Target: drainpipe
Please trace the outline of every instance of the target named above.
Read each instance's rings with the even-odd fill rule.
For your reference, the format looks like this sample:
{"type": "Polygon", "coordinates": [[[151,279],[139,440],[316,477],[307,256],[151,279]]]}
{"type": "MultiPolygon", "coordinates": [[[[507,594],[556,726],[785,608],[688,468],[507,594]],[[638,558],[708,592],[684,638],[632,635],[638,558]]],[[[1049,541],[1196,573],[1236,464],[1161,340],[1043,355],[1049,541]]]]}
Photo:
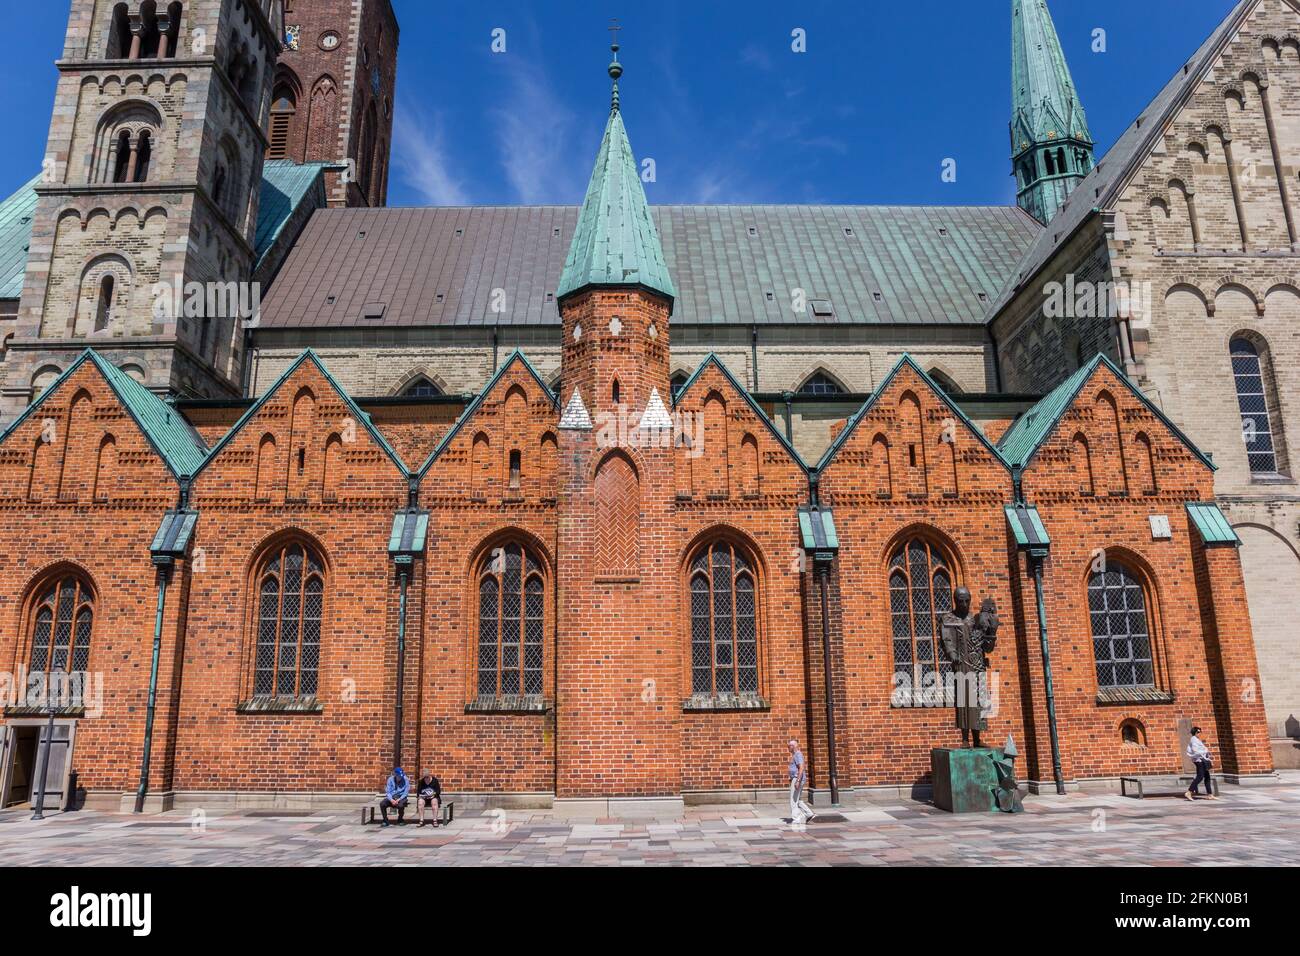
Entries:
{"type": "Polygon", "coordinates": [[[492,333],[492,369],[494,375],[498,367],[499,357],[499,327],[494,325],[492,333]]]}
{"type": "Polygon", "coordinates": [[[792,429],[792,406],[793,392],[787,391],[782,393],[785,409],[785,432],[787,440],[793,444],[792,429]]]}
{"type": "MultiPolygon", "coordinates": [[[[184,552],[168,551],[163,543],[162,550],[150,552],[153,562],[157,569],[158,593],[152,650],[140,775],[134,806],[134,813],[142,813],[147,792],[156,709],[157,690],[165,606],[166,592],[176,557],[182,557],[184,552]]],[[[190,478],[181,478],[177,513],[183,513],[189,508],[190,478]]],[[[187,547],[189,542],[183,542],[182,547],[187,547]]]]}
{"type": "Polygon", "coordinates": [[[758,343],[759,336],[757,323],[751,325],[751,352],[752,378],[753,384],[751,390],[755,392],[759,391],[759,366],[758,343]]]}
{"type": "Polygon", "coordinates": [[[409,571],[407,566],[401,565],[399,569],[400,590],[398,627],[395,720],[393,752],[393,767],[401,766],[401,750],[403,719],[403,685],[405,650],[405,638],[407,595],[409,571]]]}
{"type": "MultiPolygon", "coordinates": [[[[1028,554],[1033,573],[1039,632],[1040,650],[1043,662],[1045,691],[1048,716],[1053,775],[1057,795],[1066,794],[1060,755],[1060,744],[1054,696],[1054,691],[1043,582],[1043,566],[1048,553],[1047,548],[1030,548],[1028,554]]],[[[1024,504],[1021,469],[1017,466],[1013,471],[1014,498],[1017,504],[1024,504]]]]}
{"type": "MultiPolygon", "coordinates": [[[[829,614],[829,591],[828,580],[832,554],[815,553],[814,557],[819,583],[823,662],[823,675],[827,729],[828,757],[828,780],[832,806],[839,806],[839,798],[834,711],[829,614]]],[[[818,476],[810,473],[809,482],[810,505],[818,506],[818,476]]]]}
{"type": "Polygon", "coordinates": [[[1043,659],[1046,696],[1052,757],[1052,765],[1056,791],[1060,795],[1066,794],[1061,763],[1058,731],[1046,618],[1043,583],[1043,558],[1031,553],[1030,558],[1033,569],[1039,629],[1040,647],[1043,659]]]}
{"type": "Polygon", "coordinates": [[[408,589],[416,556],[424,551],[423,539],[417,539],[416,525],[427,521],[427,513],[419,511],[418,504],[420,477],[417,473],[408,476],[408,502],[406,511],[395,516],[394,534],[389,546],[389,555],[398,569],[400,591],[399,595],[393,753],[393,766],[401,766],[404,705],[404,683],[408,589]]]}
{"type": "Polygon", "coordinates": [[[140,778],[134,805],[134,813],[142,813],[146,796],[150,768],[153,731],[156,709],[157,685],[160,660],[166,591],[170,573],[170,567],[161,565],[157,568],[158,593],[145,724],[143,749],[141,761],[140,778]]]}

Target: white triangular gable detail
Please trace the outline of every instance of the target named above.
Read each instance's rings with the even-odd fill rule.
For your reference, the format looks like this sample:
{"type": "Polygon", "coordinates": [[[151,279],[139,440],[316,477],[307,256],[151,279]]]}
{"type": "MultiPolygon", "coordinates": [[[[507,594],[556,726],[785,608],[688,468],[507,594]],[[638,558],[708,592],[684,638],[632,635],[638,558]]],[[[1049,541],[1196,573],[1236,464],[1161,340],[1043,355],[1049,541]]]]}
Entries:
{"type": "Polygon", "coordinates": [[[571,397],[562,414],[559,425],[560,429],[581,430],[589,430],[593,428],[593,424],[589,414],[581,398],[579,390],[575,387],[571,397]]]}
{"type": "Polygon", "coordinates": [[[673,422],[656,388],[653,387],[647,406],[638,423],[638,429],[669,429],[673,428],[673,422]]]}

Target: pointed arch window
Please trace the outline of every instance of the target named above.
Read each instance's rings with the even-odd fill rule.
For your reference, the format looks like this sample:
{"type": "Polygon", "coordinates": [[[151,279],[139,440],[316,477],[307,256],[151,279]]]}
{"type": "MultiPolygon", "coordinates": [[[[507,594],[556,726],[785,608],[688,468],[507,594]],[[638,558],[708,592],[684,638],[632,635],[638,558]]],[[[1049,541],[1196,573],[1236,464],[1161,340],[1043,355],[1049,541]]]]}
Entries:
{"type": "Polygon", "coordinates": [[[292,125],[296,112],[297,97],[291,86],[286,83],[280,83],[275,88],[271,110],[269,144],[267,155],[269,159],[284,159],[289,157],[289,142],[292,125]]]}
{"type": "Polygon", "coordinates": [[[543,647],[546,609],[545,588],[542,565],[532,551],[518,543],[509,543],[488,552],[480,565],[478,579],[478,611],[477,694],[480,699],[526,696],[540,697],[543,692],[543,647]]]}
{"type": "Polygon", "coordinates": [[[807,379],[799,388],[799,394],[806,395],[832,396],[845,394],[843,387],[837,382],[824,372],[818,372],[807,379]]]}
{"type": "Polygon", "coordinates": [[[690,563],[689,580],[691,632],[691,669],[692,693],[699,695],[739,694],[757,696],[759,689],[758,649],[759,622],[756,580],[752,561],[743,550],[728,542],[720,541],[703,546],[690,563]]]}
{"type": "Polygon", "coordinates": [[[1088,586],[1088,597],[1098,688],[1152,688],[1156,685],[1152,651],[1151,630],[1146,596],[1141,580],[1130,568],[1115,562],[1108,562],[1105,570],[1091,573],[1088,586]]]}
{"type": "Polygon", "coordinates": [[[1280,459],[1280,429],[1276,428],[1275,412],[1277,405],[1272,371],[1256,343],[1245,337],[1240,336],[1230,341],[1230,356],[1249,468],[1251,475],[1269,476],[1281,473],[1283,469],[1280,459]]]}
{"type": "Polygon", "coordinates": [[[402,397],[415,398],[427,398],[440,396],[444,393],[438,386],[423,376],[419,376],[409,384],[402,392],[402,397]]]}
{"type": "Polygon", "coordinates": [[[672,376],[670,382],[672,399],[675,401],[687,383],[689,377],[684,373],[680,372],[672,376]]]}
{"type": "Polygon", "coordinates": [[[919,689],[937,673],[944,677],[951,672],[951,665],[938,654],[938,640],[944,615],[952,609],[952,594],[958,582],[952,563],[938,546],[923,538],[917,537],[909,540],[895,551],[889,565],[888,574],[895,680],[901,686],[919,689]]]}
{"type": "Polygon", "coordinates": [[[264,558],[257,575],[256,642],[253,676],[254,697],[284,697],[309,698],[317,695],[325,582],[323,566],[319,557],[312,549],[296,542],[290,542],[276,547],[264,558]]]}
{"type": "Polygon", "coordinates": [[[932,369],[927,373],[934,382],[946,395],[953,396],[962,394],[962,389],[952,378],[943,372],[937,369],[932,369]]]}
{"type": "Polygon", "coordinates": [[[48,673],[59,671],[75,673],[88,671],[94,612],[94,600],[92,592],[77,576],[67,576],[48,587],[32,609],[29,671],[48,673]]]}

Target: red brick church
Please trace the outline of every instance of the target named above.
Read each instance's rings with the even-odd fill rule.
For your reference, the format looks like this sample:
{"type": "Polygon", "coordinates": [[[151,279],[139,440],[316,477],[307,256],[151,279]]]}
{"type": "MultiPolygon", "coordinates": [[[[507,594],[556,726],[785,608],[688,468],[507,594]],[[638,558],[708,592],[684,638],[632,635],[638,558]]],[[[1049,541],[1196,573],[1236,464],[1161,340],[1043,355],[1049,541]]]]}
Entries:
{"type": "Polygon", "coordinates": [[[90,348],[57,377],[0,437],[0,668],[16,675],[7,705],[6,801],[49,716],[27,675],[84,674],[85,693],[56,709],[49,789],[67,798],[72,776],[90,806],[129,806],[143,786],[147,808],[348,804],[378,790],[394,762],[434,769],[457,798],[497,805],[605,801],[604,807],[743,799],[784,786],[787,739],[803,741],[818,797],[834,784],[842,800],[873,789],[926,786],[932,747],[958,744],[952,711],[931,691],[947,672],[935,638],[957,586],[995,601],[1003,624],[991,661],[987,743],[1017,742],[1020,774],[1035,789],[1109,784],[1122,775],[1179,771],[1188,723],[1204,726],[1228,780],[1247,782],[1273,770],[1236,538],[1214,501],[1214,464],[1101,354],[1022,414],[973,420],[910,356],[899,361],[810,463],[721,360],[711,357],[675,387],[669,359],[677,294],[626,134],[614,66],[614,102],[555,295],[563,329],[560,384],[554,389],[517,350],[466,405],[358,403],[310,350],[253,401],[168,402],[90,348]]]}

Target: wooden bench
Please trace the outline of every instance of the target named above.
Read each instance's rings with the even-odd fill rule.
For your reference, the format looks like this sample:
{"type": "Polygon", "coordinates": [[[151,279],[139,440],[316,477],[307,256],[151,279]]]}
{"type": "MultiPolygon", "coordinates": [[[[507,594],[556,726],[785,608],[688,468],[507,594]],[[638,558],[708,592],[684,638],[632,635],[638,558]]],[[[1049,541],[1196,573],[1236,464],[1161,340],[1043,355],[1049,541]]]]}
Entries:
{"type": "MultiPolygon", "coordinates": [[[[380,806],[385,797],[384,795],[378,795],[362,808],[362,825],[372,824],[376,822],[376,815],[382,816],[380,812],[380,806]]],[[[454,819],[454,801],[445,800],[440,803],[438,814],[438,822],[444,826],[452,823],[454,819]]],[[[409,796],[406,811],[415,813],[418,821],[418,809],[417,798],[409,796]]]]}
{"type": "MultiPolygon", "coordinates": [[[[1150,785],[1166,783],[1171,777],[1149,777],[1145,779],[1138,777],[1120,777],[1121,796],[1143,799],[1147,797],[1167,797],[1182,796],[1195,778],[1194,774],[1177,777],[1182,789],[1174,789],[1152,790],[1146,788],[1150,785]],[[1137,792],[1129,793],[1130,788],[1137,792]]],[[[1219,777],[1211,773],[1210,778],[1212,792],[1214,796],[1219,796],[1219,777]]]]}

